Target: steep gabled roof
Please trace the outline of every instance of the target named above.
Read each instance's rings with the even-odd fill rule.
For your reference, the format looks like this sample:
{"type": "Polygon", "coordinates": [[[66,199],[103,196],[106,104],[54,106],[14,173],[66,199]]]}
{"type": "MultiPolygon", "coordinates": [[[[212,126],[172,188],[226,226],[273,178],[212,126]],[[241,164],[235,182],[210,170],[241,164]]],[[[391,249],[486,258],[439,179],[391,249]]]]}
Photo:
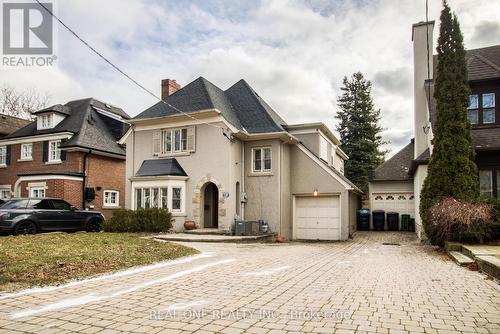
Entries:
{"type": "Polygon", "coordinates": [[[31,121],[0,113],[0,136],[4,136],[14,132],[30,123],[31,123],[31,121]]]}
{"type": "Polygon", "coordinates": [[[285,124],[281,117],[242,79],[228,89],[224,91],[203,77],[199,77],[164,100],[174,108],[162,102],[158,102],[138,115],[133,119],[142,119],[162,117],[180,114],[177,109],[187,113],[210,109],[215,109],[219,110],[227,121],[237,128],[252,133],[277,132],[285,131],[281,124],[285,124]]]}
{"type": "Polygon", "coordinates": [[[369,178],[370,181],[406,181],[412,179],[412,175],[409,173],[414,155],[414,140],[412,139],[410,143],[388,160],[379,166],[373,171],[370,173],[369,178]]]}
{"type": "Polygon", "coordinates": [[[3,138],[4,139],[9,139],[55,133],[70,132],[74,134],[71,138],[64,142],[60,147],[78,147],[92,149],[120,155],[125,155],[125,151],[117,142],[126,131],[129,126],[116,119],[104,115],[102,111],[114,115],[118,118],[129,119],[130,117],[121,109],[92,98],[70,101],[63,106],[59,104],[44,109],[43,112],[56,112],[63,111],[66,116],[61,122],[51,129],[37,130],[37,122],[32,122],[28,125],[3,138]]]}

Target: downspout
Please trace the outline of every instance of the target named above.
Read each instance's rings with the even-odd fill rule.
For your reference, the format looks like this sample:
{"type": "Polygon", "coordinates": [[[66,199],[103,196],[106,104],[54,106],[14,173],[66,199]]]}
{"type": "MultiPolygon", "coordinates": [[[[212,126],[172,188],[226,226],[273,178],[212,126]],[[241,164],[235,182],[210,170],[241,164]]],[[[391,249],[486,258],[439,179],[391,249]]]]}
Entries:
{"type": "MultiPolygon", "coordinates": [[[[245,189],[245,144],[242,140],[241,143],[241,186],[240,193],[244,193],[246,194],[245,189]]],[[[241,194],[240,195],[240,201],[239,206],[240,204],[240,209],[241,219],[244,220],[245,218],[244,211],[246,202],[245,201],[241,201],[241,194]]]]}
{"type": "Polygon", "coordinates": [[[92,150],[90,149],[85,153],[83,161],[83,173],[82,192],[82,209],[85,210],[86,205],[85,191],[86,187],[87,175],[87,166],[88,156],[91,154],[92,150]]]}
{"type": "Polygon", "coordinates": [[[280,163],[279,178],[279,216],[280,224],[279,222],[280,230],[280,235],[284,235],[282,233],[282,181],[283,165],[282,152],[282,148],[283,142],[280,141],[279,158],[280,163]]]}

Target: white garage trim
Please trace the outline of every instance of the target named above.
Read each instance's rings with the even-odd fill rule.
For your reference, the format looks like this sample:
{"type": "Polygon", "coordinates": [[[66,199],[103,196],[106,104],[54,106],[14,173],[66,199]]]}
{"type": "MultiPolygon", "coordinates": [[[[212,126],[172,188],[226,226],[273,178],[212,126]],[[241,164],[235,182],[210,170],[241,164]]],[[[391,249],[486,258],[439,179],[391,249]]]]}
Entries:
{"type": "Polygon", "coordinates": [[[60,175],[46,175],[40,174],[42,175],[23,176],[19,177],[15,183],[14,188],[14,192],[16,197],[20,197],[20,183],[24,181],[36,181],[55,180],[53,179],[60,180],[66,180],[83,181],[83,177],[78,176],[60,175]]]}
{"type": "MultiPolygon", "coordinates": [[[[311,197],[311,198],[334,197],[338,197],[338,215],[339,223],[338,227],[339,231],[338,238],[334,240],[342,240],[341,232],[342,234],[342,195],[339,193],[323,193],[317,196],[312,193],[304,193],[302,194],[292,194],[292,235],[293,239],[298,239],[298,226],[296,214],[297,204],[297,198],[311,197]]],[[[318,240],[316,239],[310,239],[313,240],[318,240]]],[[[323,240],[328,240],[326,239],[320,239],[323,240]]]]}

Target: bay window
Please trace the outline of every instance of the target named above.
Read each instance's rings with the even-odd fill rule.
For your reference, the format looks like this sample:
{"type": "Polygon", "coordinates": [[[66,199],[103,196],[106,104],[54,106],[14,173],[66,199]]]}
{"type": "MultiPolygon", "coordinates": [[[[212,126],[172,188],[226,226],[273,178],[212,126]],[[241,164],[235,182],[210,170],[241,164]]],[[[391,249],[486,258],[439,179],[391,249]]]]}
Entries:
{"type": "Polygon", "coordinates": [[[134,184],[134,198],[133,202],[136,209],[155,208],[160,208],[167,209],[170,211],[179,213],[184,212],[184,203],[185,201],[184,186],[180,186],[178,181],[174,183],[173,181],[164,181],[164,184],[158,185],[150,185],[146,182],[138,182],[136,187],[134,184]]]}

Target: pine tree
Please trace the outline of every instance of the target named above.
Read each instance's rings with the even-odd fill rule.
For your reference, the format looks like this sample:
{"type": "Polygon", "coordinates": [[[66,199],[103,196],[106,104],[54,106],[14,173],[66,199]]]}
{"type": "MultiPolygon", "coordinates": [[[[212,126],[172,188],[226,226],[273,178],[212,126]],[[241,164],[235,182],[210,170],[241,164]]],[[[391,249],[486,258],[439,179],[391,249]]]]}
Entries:
{"type": "Polygon", "coordinates": [[[434,97],[436,101],[437,120],[433,126],[434,132],[432,156],[428,166],[428,175],[425,180],[421,194],[420,213],[425,229],[427,225],[426,218],[428,210],[443,197],[452,197],[456,199],[471,201],[476,200],[479,196],[477,168],[474,162],[474,151],[471,146],[470,124],[467,117],[470,90],[468,85],[467,74],[466,53],[463,43],[463,39],[457,17],[452,14],[448,4],[444,1],[444,8],[441,13],[441,22],[437,48],[438,60],[435,78],[435,84],[434,97]]]}
{"type": "Polygon", "coordinates": [[[349,157],[345,164],[345,175],[363,191],[367,191],[368,179],[368,172],[372,170],[384,161],[386,151],[381,150],[380,146],[384,143],[380,134],[383,129],[379,126],[380,114],[380,109],[375,109],[371,93],[371,82],[365,79],[362,73],[358,72],[353,74],[351,78],[344,77],[343,81],[342,94],[338,99],[338,105],[340,109],[335,116],[339,121],[337,128],[340,134],[342,144],[341,148],[349,157]]]}

